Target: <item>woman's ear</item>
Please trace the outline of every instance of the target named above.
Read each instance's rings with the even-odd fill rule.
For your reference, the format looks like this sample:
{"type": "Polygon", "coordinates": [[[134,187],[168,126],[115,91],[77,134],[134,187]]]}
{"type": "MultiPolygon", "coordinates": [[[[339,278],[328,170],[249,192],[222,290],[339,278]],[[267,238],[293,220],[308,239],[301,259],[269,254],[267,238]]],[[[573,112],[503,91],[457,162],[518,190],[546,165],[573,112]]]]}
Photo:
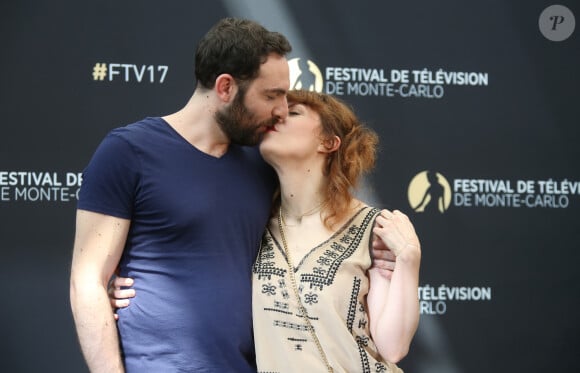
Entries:
{"type": "Polygon", "coordinates": [[[323,153],[330,153],[334,152],[339,149],[339,148],[341,144],[341,139],[337,136],[336,135],[329,138],[322,140],[317,150],[323,153]]]}
{"type": "Polygon", "coordinates": [[[230,102],[235,96],[238,88],[235,79],[229,74],[220,74],[216,79],[215,86],[215,90],[217,95],[222,101],[226,102],[230,102]]]}

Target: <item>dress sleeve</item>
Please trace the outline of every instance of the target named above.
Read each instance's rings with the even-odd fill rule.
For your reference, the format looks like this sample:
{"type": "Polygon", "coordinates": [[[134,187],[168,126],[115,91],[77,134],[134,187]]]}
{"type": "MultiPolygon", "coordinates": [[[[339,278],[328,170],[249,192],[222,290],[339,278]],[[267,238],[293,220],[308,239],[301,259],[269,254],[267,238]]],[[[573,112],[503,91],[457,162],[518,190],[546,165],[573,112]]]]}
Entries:
{"type": "Polygon", "coordinates": [[[77,208],[131,220],[135,196],[139,184],[140,163],[136,152],[128,141],[113,131],[106,136],[98,147],[88,165],[83,172],[83,176],[77,208]]]}

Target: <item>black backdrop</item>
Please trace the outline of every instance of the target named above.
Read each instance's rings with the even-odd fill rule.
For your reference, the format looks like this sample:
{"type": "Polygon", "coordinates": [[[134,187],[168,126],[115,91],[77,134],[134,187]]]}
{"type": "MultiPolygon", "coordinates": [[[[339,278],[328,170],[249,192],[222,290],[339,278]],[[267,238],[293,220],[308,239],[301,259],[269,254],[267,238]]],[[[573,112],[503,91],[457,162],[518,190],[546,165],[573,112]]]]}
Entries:
{"type": "Polygon", "coordinates": [[[293,83],[335,93],[349,103],[382,137],[379,163],[361,194],[374,204],[407,212],[415,224],[424,248],[420,287],[422,319],[409,356],[400,364],[407,372],[577,371],[580,325],[577,315],[580,291],[579,271],[580,119],[580,44],[574,18],[580,12],[579,2],[565,1],[560,8],[547,1],[427,2],[225,0],[216,2],[131,0],[88,3],[67,0],[52,2],[32,0],[3,2],[0,6],[1,57],[0,62],[0,216],[1,372],[86,372],[76,339],[68,301],[68,281],[79,176],[100,140],[110,129],[149,116],[169,114],[183,106],[193,90],[193,53],[197,41],[217,19],[229,15],[248,17],[287,35],[295,48],[290,57],[293,83]]]}

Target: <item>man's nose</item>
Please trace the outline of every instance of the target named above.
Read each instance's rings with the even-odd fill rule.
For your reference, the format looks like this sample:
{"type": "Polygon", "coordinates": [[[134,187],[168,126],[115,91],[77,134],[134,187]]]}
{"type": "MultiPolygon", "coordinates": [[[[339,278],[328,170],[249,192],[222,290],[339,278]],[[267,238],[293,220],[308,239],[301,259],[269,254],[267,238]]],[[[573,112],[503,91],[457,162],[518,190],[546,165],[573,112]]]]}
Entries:
{"type": "Polygon", "coordinates": [[[288,115],[288,105],[286,97],[284,95],[284,98],[280,100],[280,104],[276,105],[273,111],[273,116],[277,117],[279,121],[284,121],[288,115]]]}

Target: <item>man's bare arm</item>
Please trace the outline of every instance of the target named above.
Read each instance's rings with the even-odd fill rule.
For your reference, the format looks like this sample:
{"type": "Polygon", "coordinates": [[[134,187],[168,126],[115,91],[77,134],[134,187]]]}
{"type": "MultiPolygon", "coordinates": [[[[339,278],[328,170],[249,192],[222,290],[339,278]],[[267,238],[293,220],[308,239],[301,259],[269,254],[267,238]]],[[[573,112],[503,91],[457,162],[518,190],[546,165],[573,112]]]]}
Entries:
{"type": "Polygon", "coordinates": [[[108,373],[124,371],[120,353],[116,324],[107,294],[107,284],[119,262],[126,241],[130,220],[110,216],[83,210],[77,210],[76,229],[70,280],[70,301],[79,340],[84,357],[92,373],[104,372],[108,373]]]}

